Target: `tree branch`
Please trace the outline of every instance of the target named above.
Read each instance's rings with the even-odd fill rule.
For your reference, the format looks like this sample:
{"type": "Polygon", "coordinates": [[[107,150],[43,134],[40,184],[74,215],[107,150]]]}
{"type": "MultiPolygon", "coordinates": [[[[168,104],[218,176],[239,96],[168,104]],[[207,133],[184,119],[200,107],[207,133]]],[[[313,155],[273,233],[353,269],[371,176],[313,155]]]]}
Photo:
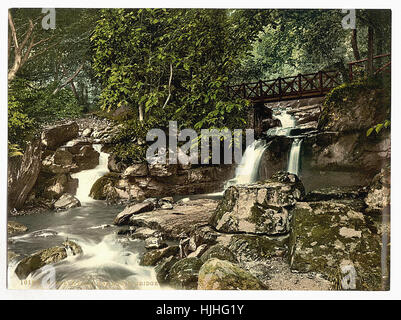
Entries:
{"type": "Polygon", "coordinates": [[[67,79],[64,83],[54,90],[53,94],[57,94],[56,93],[67,85],[74,80],[74,79],[79,73],[82,69],[84,65],[84,63],[82,63],[70,78],[67,79]]]}
{"type": "Polygon", "coordinates": [[[168,102],[171,96],[171,85],[173,73],[173,70],[172,63],[170,63],[170,74],[168,88],[169,93],[167,98],[162,108],[164,109],[168,102]]]}

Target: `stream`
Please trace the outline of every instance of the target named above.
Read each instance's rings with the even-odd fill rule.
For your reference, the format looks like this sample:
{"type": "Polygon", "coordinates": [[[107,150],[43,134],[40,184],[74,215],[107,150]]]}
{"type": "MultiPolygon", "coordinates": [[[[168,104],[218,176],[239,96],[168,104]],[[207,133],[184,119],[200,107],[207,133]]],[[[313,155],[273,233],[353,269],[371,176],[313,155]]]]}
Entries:
{"type": "MultiPolygon", "coordinates": [[[[105,205],[104,201],[94,200],[88,196],[93,183],[107,172],[108,154],[101,151],[101,145],[94,144],[94,149],[100,153],[99,164],[96,168],[79,172],[71,175],[79,181],[76,197],[80,200],[82,206],[63,211],[51,211],[38,215],[17,216],[10,218],[25,225],[30,229],[27,233],[10,237],[8,243],[8,249],[21,256],[16,259],[11,260],[8,267],[8,288],[13,289],[43,289],[43,282],[49,275],[49,271],[53,272],[55,277],[53,285],[44,289],[54,288],[67,289],[81,288],[90,289],[160,289],[156,279],[156,275],[153,267],[139,266],[139,258],[146,251],[144,241],[116,235],[117,227],[113,225],[113,218],[125,208],[117,205],[105,205]],[[20,281],[14,271],[18,263],[22,258],[40,250],[60,245],[67,239],[75,242],[82,247],[83,254],[76,256],[71,255],[59,262],[51,265],[51,269],[44,267],[30,274],[26,280],[20,281]]],[[[257,140],[245,150],[240,164],[237,168],[235,177],[227,182],[226,188],[230,185],[251,183],[257,181],[259,167],[266,144],[264,140],[257,140]]],[[[284,111],[275,116],[282,121],[282,127],[272,129],[275,135],[289,135],[290,129],[295,127],[295,119],[284,111]]],[[[289,170],[294,173],[298,173],[299,163],[300,142],[295,139],[290,154],[289,170]]],[[[202,198],[220,198],[223,192],[213,194],[189,196],[191,199],[202,198]]]]}

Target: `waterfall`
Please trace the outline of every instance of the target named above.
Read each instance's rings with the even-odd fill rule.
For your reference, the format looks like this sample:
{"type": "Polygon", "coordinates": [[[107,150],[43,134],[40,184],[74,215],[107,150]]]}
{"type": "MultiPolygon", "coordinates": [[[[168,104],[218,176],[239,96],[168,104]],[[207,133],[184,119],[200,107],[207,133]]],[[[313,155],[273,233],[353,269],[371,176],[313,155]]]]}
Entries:
{"type": "Polygon", "coordinates": [[[294,174],[298,175],[299,173],[299,169],[300,155],[302,139],[297,139],[296,137],[293,142],[291,148],[289,158],[287,171],[294,174]]]}
{"type": "Polygon", "coordinates": [[[94,144],[93,147],[96,151],[100,153],[99,160],[99,164],[94,169],[84,170],[79,172],[72,175],[72,177],[78,179],[78,188],[76,194],[76,196],[80,201],[82,203],[90,202],[94,200],[88,196],[92,187],[96,180],[103,176],[105,174],[109,172],[108,167],[108,160],[109,154],[105,153],[101,151],[101,144],[94,144]]]}
{"type": "Polygon", "coordinates": [[[232,185],[241,184],[246,184],[255,182],[258,178],[258,174],[260,162],[263,154],[266,148],[266,144],[264,140],[256,140],[247,147],[243,155],[240,163],[236,169],[235,177],[227,182],[225,188],[226,188],[232,185]]]}
{"type": "Polygon", "coordinates": [[[294,117],[290,114],[288,114],[286,110],[282,110],[280,113],[274,116],[275,118],[280,120],[282,126],[280,127],[275,127],[268,130],[266,134],[269,136],[289,136],[291,132],[292,129],[296,127],[296,121],[294,117]]]}

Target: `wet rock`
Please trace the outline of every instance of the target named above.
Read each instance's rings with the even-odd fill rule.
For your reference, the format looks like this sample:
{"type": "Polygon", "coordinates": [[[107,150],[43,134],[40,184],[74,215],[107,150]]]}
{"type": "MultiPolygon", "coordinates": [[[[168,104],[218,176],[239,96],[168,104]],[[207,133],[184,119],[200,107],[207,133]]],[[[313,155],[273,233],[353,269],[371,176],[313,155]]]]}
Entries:
{"type": "Polygon", "coordinates": [[[237,259],[233,253],[226,247],[220,244],[216,244],[208,249],[201,255],[200,259],[204,262],[205,262],[210,259],[215,258],[221,260],[226,260],[233,263],[238,263],[237,259]]]}
{"type": "Polygon", "coordinates": [[[160,236],[160,232],[157,230],[152,229],[145,227],[140,227],[136,228],[134,233],[130,234],[133,239],[140,239],[144,240],[150,237],[156,237],[160,236]]]}
{"type": "Polygon", "coordinates": [[[8,221],[7,224],[7,232],[8,236],[11,236],[20,233],[26,232],[28,229],[29,228],[19,222],[13,221],[8,221]]]}
{"type": "Polygon", "coordinates": [[[7,263],[9,263],[14,259],[18,257],[19,255],[14,252],[10,250],[8,250],[7,253],[7,263]]]}
{"type": "Polygon", "coordinates": [[[170,271],[173,265],[179,261],[175,256],[171,256],[169,257],[164,259],[157,264],[155,268],[156,276],[158,283],[162,285],[165,285],[169,283],[169,277],[170,271]]]}
{"type": "Polygon", "coordinates": [[[161,209],[169,210],[173,209],[173,205],[170,203],[164,203],[161,205],[161,209]]]}
{"type": "Polygon", "coordinates": [[[372,211],[381,213],[384,209],[388,209],[390,205],[390,195],[391,197],[390,182],[391,178],[390,167],[385,167],[373,178],[372,182],[369,187],[369,191],[365,199],[365,202],[368,206],[369,211],[372,211]]]}
{"type": "Polygon", "coordinates": [[[83,253],[81,247],[74,242],[68,240],[62,244],[64,245],[41,250],[35,253],[30,256],[23,259],[19,262],[15,270],[15,272],[19,279],[26,279],[29,274],[41,268],[46,265],[56,263],[66,258],[68,255],[66,247],[72,250],[72,252],[74,255],[83,253]]]}
{"type": "Polygon", "coordinates": [[[80,153],[82,147],[85,146],[89,146],[93,143],[90,140],[86,139],[75,139],[68,142],[68,143],[62,146],[62,148],[63,148],[69,152],[74,155],[80,153]]]}
{"type": "Polygon", "coordinates": [[[290,240],[290,268],[299,272],[319,272],[329,279],[336,286],[345,289],[351,288],[344,287],[343,278],[353,270],[356,272],[353,280],[356,285],[351,289],[364,290],[383,290],[382,275],[382,264],[381,260],[382,250],[388,250],[382,247],[381,237],[374,228],[374,224],[370,217],[357,210],[360,205],[353,200],[309,202],[298,202],[293,211],[294,222],[290,240]]]}
{"type": "Polygon", "coordinates": [[[66,142],[75,138],[78,136],[79,130],[78,124],[75,122],[71,122],[66,124],[58,125],[45,129],[42,133],[41,140],[42,138],[42,144],[51,150],[55,150],[66,142]]]}
{"type": "Polygon", "coordinates": [[[74,242],[70,240],[67,240],[62,243],[65,249],[72,253],[74,255],[79,255],[83,253],[83,251],[81,247],[77,244],[74,242]]]}
{"type": "Polygon", "coordinates": [[[184,258],[175,263],[171,268],[168,276],[169,284],[173,287],[177,289],[197,289],[198,275],[199,271],[203,263],[199,258],[184,258]]]}
{"type": "Polygon", "coordinates": [[[113,187],[118,183],[120,176],[120,175],[116,173],[112,172],[106,174],[102,177],[97,180],[96,181],[93,185],[90,191],[90,197],[91,197],[96,200],[106,200],[109,196],[110,192],[114,193],[113,189],[106,187],[109,186],[113,187]]]}
{"type": "Polygon", "coordinates": [[[167,244],[164,242],[163,241],[162,237],[150,237],[145,240],[145,248],[149,250],[155,249],[159,249],[167,247],[167,244]]]}
{"type": "Polygon", "coordinates": [[[21,209],[24,204],[36,181],[40,171],[42,150],[40,138],[29,143],[25,149],[23,156],[15,157],[10,158],[8,162],[8,199],[7,204],[9,212],[14,209],[21,209]]]}
{"type": "Polygon", "coordinates": [[[157,249],[146,252],[143,256],[140,262],[141,265],[148,266],[154,266],[163,259],[171,256],[175,256],[179,253],[179,249],[178,246],[171,246],[161,249],[157,249]]]}
{"type": "Polygon", "coordinates": [[[139,164],[134,164],[128,167],[123,173],[123,177],[129,177],[146,176],[148,173],[148,167],[147,163],[137,163],[139,164]]]}
{"type": "Polygon", "coordinates": [[[64,247],[52,247],[54,248],[45,249],[34,254],[20,261],[15,270],[15,272],[19,279],[25,279],[31,272],[35,271],[48,264],[52,264],[61,261],[67,257],[67,253],[64,247]]]}
{"type": "Polygon", "coordinates": [[[266,236],[250,235],[240,234],[242,235],[234,235],[231,239],[228,247],[231,252],[235,255],[236,259],[241,262],[258,261],[265,261],[270,259],[274,257],[282,257],[287,253],[288,249],[288,236],[270,237],[266,236]]]}
{"type": "Polygon", "coordinates": [[[200,290],[259,290],[268,289],[259,280],[246,270],[242,269],[237,265],[225,260],[221,260],[213,258],[204,263],[200,269],[198,279],[198,284],[197,289],[200,290]]]}
{"type": "Polygon", "coordinates": [[[291,174],[284,172],[279,172],[270,179],[263,182],[246,185],[231,186],[225,192],[223,198],[220,202],[209,222],[217,230],[221,232],[235,233],[240,232],[274,235],[284,234],[290,232],[290,226],[291,216],[287,208],[303,198],[304,194],[304,187],[296,175],[291,174]]]}
{"type": "Polygon", "coordinates": [[[72,208],[81,206],[81,204],[79,200],[71,194],[65,193],[55,202],[54,207],[57,210],[64,210],[72,208]]]}
{"type": "Polygon", "coordinates": [[[150,202],[143,202],[126,207],[123,211],[118,214],[114,220],[114,224],[119,225],[121,225],[128,224],[130,217],[137,214],[144,212],[152,211],[154,209],[154,205],[150,202]]]}

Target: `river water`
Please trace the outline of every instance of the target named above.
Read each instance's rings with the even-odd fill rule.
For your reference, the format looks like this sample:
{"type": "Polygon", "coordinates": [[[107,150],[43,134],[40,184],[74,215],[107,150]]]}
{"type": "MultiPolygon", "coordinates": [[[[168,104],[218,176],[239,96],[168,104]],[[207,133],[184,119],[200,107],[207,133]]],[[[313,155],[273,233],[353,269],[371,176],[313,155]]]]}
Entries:
{"type": "MultiPolygon", "coordinates": [[[[30,274],[25,281],[19,280],[14,271],[18,263],[24,256],[29,255],[39,250],[61,245],[66,239],[74,241],[82,247],[83,254],[78,256],[69,256],[65,259],[53,265],[54,269],[50,270],[55,277],[55,281],[50,288],[79,289],[159,289],[153,268],[139,266],[139,257],[146,250],[142,240],[134,240],[127,237],[115,235],[119,227],[113,226],[113,220],[117,214],[123,210],[123,206],[109,206],[103,201],[97,201],[90,198],[89,193],[92,184],[107,171],[107,154],[100,152],[99,165],[94,169],[82,171],[73,176],[79,179],[77,195],[83,206],[63,211],[56,212],[52,211],[37,215],[18,216],[10,218],[27,226],[29,230],[25,234],[9,237],[8,244],[8,249],[22,256],[9,262],[8,271],[8,288],[13,289],[49,289],[48,280],[46,286],[43,285],[44,278],[49,277],[49,270],[45,268],[30,274]]],[[[100,145],[95,145],[95,150],[100,151],[100,145]]]]}

